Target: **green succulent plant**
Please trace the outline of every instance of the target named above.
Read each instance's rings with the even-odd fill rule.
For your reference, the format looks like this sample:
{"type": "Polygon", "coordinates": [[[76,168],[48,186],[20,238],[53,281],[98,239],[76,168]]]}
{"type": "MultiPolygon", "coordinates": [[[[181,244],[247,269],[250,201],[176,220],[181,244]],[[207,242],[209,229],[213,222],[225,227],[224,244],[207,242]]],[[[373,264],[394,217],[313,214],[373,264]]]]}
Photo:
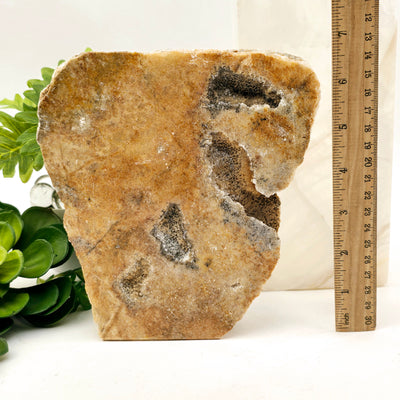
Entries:
{"type": "MultiPolygon", "coordinates": [[[[46,279],[41,278],[52,268],[63,264],[73,255],[73,249],[69,241],[61,220],[50,208],[32,207],[28,209],[21,215],[17,208],[11,205],[0,202],[0,337],[13,327],[15,319],[19,319],[30,325],[40,327],[46,327],[54,325],[68,315],[79,309],[87,310],[91,308],[85,289],[84,279],[80,268],[67,271],[56,275],[52,275],[46,279]],[[19,288],[13,287],[12,283],[19,277],[36,279],[35,284],[27,287],[19,288]]],[[[8,352],[8,346],[5,338],[0,338],[0,356],[8,352]]]]}

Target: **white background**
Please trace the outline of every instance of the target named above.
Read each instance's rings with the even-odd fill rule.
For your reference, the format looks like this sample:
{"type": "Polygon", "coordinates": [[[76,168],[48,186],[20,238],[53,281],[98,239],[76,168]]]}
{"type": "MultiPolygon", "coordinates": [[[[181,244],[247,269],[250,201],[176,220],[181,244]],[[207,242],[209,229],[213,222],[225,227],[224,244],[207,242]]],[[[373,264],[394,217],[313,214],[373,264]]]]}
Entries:
{"type": "MultiPolygon", "coordinates": [[[[339,334],[334,332],[333,291],[277,292],[263,293],[250,308],[243,320],[221,341],[156,342],[138,342],[104,343],[99,340],[89,312],[72,316],[60,326],[52,329],[33,329],[22,327],[7,336],[11,352],[0,361],[0,398],[19,399],[26,396],[32,399],[68,398],[125,399],[327,399],[348,399],[399,398],[398,381],[400,374],[400,316],[399,307],[400,261],[398,249],[400,242],[399,222],[400,140],[399,134],[400,122],[398,118],[394,139],[391,251],[391,261],[388,287],[379,289],[378,330],[370,333],[339,334]]],[[[42,66],[55,66],[59,59],[71,57],[89,46],[96,50],[118,50],[149,51],[163,49],[236,48],[236,0],[150,0],[146,1],[100,0],[0,0],[0,99],[22,92],[28,79],[38,77],[42,66]]],[[[15,203],[22,210],[29,206],[29,190],[33,182],[23,185],[18,179],[6,180],[0,177],[0,201],[15,203]]],[[[400,115],[399,89],[396,116],[400,115]]]]}

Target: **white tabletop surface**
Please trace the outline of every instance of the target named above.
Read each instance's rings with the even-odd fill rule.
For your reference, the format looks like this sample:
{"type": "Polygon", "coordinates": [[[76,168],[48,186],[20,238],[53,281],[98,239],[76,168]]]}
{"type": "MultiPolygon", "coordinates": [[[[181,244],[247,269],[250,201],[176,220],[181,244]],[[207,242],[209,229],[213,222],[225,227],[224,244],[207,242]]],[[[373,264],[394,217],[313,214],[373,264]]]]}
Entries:
{"type": "Polygon", "coordinates": [[[254,302],[242,320],[221,340],[195,341],[104,342],[100,340],[90,312],[81,312],[71,316],[58,327],[43,329],[21,328],[7,334],[10,350],[0,363],[0,399],[103,399],[112,400],[127,399],[144,400],[183,399],[187,400],[208,399],[254,400],[269,399],[396,399],[400,397],[400,286],[388,286],[378,290],[379,309],[377,330],[371,332],[353,333],[336,333],[334,325],[333,290],[305,291],[264,292],[254,302]]]}

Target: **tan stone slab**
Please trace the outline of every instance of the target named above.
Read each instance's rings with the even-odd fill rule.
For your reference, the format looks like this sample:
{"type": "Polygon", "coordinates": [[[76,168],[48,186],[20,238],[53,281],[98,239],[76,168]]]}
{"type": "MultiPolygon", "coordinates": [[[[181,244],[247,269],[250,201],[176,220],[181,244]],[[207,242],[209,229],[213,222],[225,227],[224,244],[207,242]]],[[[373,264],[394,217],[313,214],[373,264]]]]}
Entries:
{"type": "Polygon", "coordinates": [[[314,73],[296,57],[254,52],[230,52],[210,51],[176,52],[148,53],[86,53],[72,59],[57,70],[52,82],[42,94],[39,107],[40,125],[38,136],[47,169],[66,209],[64,220],[68,234],[83,268],[94,317],[102,339],[200,339],[221,337],[240,319],[271,273],[279,257],[279,198],[275,193],[288,185],[296,167],[302,162],[319,97],[319,85],[314,73]]]}

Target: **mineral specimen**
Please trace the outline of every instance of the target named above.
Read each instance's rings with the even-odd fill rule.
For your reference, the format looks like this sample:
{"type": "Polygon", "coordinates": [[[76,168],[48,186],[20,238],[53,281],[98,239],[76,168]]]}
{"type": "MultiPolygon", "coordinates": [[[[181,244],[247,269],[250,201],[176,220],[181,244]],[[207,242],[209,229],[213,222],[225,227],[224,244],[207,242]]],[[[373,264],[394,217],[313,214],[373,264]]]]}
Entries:
{"type": "Polygon", "coordinates": [[[64,221],[68,234],[83,268],[88,293],[101,338],[109,340],[128,339],[195,339],[218,338],[227,333],[243,315],[270,275],[278,259],[280,242],[278,236],[280,202],[276,192],[287,186],[297,166],[302,162],[319,97],[319,85],[314,73],[300,60],[291,56],[269,53],[238,51],[204,51],[182,52],[169,51],[150,54],[132,53],[87,53],[74,58],[57,70],[52,82],[42,94],[39,109],[40,125],[38,136],[47,169],[66,209],[64,221]]]}

